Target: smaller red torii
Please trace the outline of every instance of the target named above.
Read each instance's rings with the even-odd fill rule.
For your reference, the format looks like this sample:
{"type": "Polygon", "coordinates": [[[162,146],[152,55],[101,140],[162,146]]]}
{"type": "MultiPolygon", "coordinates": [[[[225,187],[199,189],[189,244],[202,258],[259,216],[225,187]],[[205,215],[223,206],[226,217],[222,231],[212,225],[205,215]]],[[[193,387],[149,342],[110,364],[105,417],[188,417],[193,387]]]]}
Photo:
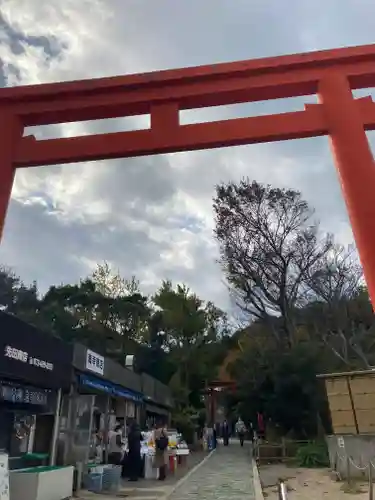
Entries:
{"type": "Polygon", "coordinates": [[[353,231],[373,306],[375,303],[375,204],[373,200],[375,189],[375,169],[373,156],[364,130],[375,130],[375,106],[370,97],[354,100],[351,89],[375,87],[375,44],[310,53],[110,78],[2,89],[0,95],[0,236],[2,231],[13,184],[15,169],[43,165],[157,154],[329,135],[353,231]],[[308,95],[318,94],[319,104],[305,106],[303,111],[180,126],[179,115],[180,110],[308,95]],[[23,136],[24,126],[42,125],[139,115],[149,114],[151,118],[151,129],[80,137],[43,140],[23,136]]]}

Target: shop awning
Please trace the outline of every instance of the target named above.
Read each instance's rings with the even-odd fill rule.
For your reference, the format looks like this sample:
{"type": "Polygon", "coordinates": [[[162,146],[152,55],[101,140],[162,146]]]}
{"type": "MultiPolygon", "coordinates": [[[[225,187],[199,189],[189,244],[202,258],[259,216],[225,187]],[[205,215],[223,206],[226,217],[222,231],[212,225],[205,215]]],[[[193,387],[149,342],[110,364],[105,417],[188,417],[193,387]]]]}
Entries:
{"type": "Polygon", "coordinates": [[[168,415],[168,410],[155,405],[150,404],[146,403],[145,407],[146,411],[147,412],[160,415],[168,415]]]}
{"type": "Polygon", "coordinates": [[[78,378],[81,385],[103,392],[110,394],[116,397],[121,397],[125,399],[132,400],[136,402],[143,402],[143,395],[125,388],[106,380],[84,374],[80,374],[78,378]]]}

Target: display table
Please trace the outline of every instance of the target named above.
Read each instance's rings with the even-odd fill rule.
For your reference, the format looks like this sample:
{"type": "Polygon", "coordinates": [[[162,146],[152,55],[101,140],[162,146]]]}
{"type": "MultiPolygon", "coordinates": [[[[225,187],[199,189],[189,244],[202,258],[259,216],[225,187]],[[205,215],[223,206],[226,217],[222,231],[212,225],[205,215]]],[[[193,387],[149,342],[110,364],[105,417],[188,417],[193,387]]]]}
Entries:
{"type": "Polygon", "coordinates": [[[159,471],[158,469],[153,466],[154,459],[153,455],[148,454],[144,456],[144,478],[147,479],[158,479],[159,471]]]}
{"type": "MultiPolygon", "coordinates": [[[[186,465],[187,457],[190,453],[188,446],[178,435],[174,433],[168,434],[169,444],[167,452],[168,457],[166,465],[169,474],[173,474],[179,465],[182,466],[186,465]]],[[[143,477],[146,479],[157,479],[160,471],[154,467],[155,445],[153,437],[154,435],[153,431],[147,431],[142,433],[143,437],[141,444],[141,456],[143,467],[143,477]]],[[[126,459],[125,457],[124,466],[124,471],[126,476],[126,459]]],[[[127,452],[127,444],[125,444],[124,451],[127,452]]]]}
{"type": "Polygon", "coordinates": [[[180,448],[182,449],[177,449],[176,452],[178,466],[180,466],[185,467],[187,464],[187,457],[189,456],[190,452],[191,451],[187,448],[180,448]]]}
{"type": "Polygon", "coordinates": [[[64,500],[72,496],[74,466],[58,467],[39,467],[9,471],[9,482],[10,498],[17,500],[64,500]]]}

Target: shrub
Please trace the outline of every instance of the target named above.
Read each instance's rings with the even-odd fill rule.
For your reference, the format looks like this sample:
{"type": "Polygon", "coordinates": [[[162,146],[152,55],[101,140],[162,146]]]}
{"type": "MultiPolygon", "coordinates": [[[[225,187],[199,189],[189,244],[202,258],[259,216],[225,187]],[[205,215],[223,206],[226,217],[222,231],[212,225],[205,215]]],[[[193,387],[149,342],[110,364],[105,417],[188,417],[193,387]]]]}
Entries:
{"type": "Polygon", "coordinates": [[[302,446],[297,450],[296,459],[297,462],[300,467],[316,468],[321,467],[329,467],[329,459],[327,447],[325,442],[312,442],[302,446]]]}
{"type": "Polygon", "coordinates": [[[185,440],[186,440],[187,444],[192,444],[194,440],[195,425],[192,420],[191,415],[186,414],[182,413],[174,413],[172,420],[172,426],[176,428],[178,432],[180,432],[185,440]]]}

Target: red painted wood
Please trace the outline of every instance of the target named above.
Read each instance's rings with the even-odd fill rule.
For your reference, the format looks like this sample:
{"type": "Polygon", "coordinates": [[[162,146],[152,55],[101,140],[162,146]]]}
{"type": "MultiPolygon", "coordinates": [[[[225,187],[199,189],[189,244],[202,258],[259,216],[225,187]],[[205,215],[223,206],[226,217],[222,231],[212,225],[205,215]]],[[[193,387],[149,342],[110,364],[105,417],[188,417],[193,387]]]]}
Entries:
{"type": "Polygon", "coordinates": [[[0,163],[0,231],[3,225],[13,180],[14,168],[185,151],[326,135],[330,135],[339,176],[372,301],[375,305],[375,204],[370,200],[375,189],[374,162],[364,130],[375,130],[375,107],[370,98],[353,100],[351,89],[375,87],[375,45],[369,45],[278,57],[92,80],[0,89],[0,131],[2,144],[0,163]],[[321,105],[307,105],[304,111],[183,126],[179,125],[179,110],[316,94],[320,95],[321,105]],[[151,128],[146,130],[39,141],[29,137],[19,141],[20,130],[25,126],[130,116],[140,114],[151,114],[151,128]]]}

